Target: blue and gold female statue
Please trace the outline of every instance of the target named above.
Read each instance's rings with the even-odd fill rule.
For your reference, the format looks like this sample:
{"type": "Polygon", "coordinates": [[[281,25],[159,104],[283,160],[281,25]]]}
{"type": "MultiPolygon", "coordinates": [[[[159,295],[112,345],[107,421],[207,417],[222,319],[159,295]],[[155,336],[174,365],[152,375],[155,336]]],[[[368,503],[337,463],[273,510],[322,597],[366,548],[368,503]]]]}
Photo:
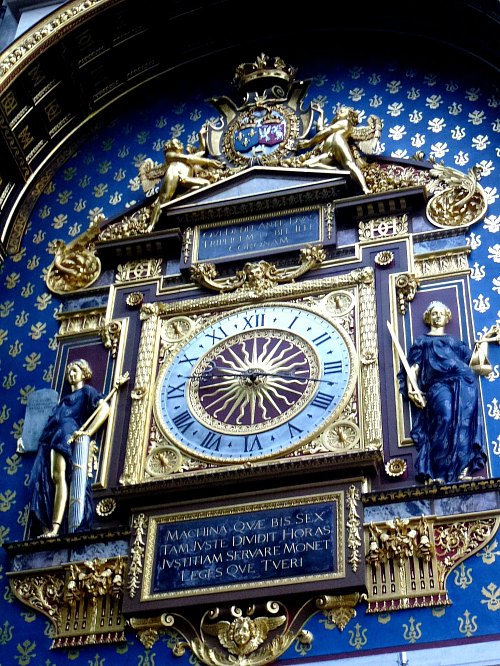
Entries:
{"type": "Polygon", "coordinates": [[[498,341],[498,326],[492,327],[476,344],[472,352],[464,342],[445,333],[445,328],[451,319],[451,310],[440,301],[432,301],[428,306],[423,317],[430,330],[416,339],[408,353],[409,374],[402,369],[398,374],[401,393],[416,406],[412,416],[411,437],[416,446],[415,479],[425,483],[436,481],[442,483],[454,482],[465,478],[484,467],[487,459],[478,381],[477,375],[488,375],[491,371],[483,346],[492,341],[498,341]]]}

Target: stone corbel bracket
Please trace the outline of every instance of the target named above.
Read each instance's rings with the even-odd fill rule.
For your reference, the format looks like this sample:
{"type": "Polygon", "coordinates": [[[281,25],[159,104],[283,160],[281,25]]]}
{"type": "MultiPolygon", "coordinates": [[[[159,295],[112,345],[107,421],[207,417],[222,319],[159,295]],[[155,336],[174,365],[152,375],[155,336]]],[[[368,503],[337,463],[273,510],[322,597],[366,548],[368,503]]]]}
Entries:
{"type": "Polygon", "coordinates": [[[119,643],[125,641],[124,627],[125,621],[121,612],[124,585],[123,584],[126,559],[122,557],[112,559],[88,561],[70,564],[47,571],[10,573],[10,585],[14,594],[23,604],[43,614],[51,621],[54,628],[53,648],[63,648],[86,645],[119,643]]]}

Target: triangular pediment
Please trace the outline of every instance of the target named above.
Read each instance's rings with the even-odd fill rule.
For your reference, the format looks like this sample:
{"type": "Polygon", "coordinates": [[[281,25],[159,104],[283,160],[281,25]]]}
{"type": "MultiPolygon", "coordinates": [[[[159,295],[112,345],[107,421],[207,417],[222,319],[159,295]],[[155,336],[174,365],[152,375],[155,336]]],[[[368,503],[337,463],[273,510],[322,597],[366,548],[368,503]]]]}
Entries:
{"type": "Polygon", "coordinates": [[[299,199],[306,193],[320,190],[325,192],[332,191],[345,193],[351,176],[348,171],[333,169],[290,168],[276,167],[252,166],[213,184],[177,197],[163,206],[162,219],[198,215],[208,209],[212,210],[220,208],[246,206],[268,199],[289,199],[294,196],[299,199]]]}

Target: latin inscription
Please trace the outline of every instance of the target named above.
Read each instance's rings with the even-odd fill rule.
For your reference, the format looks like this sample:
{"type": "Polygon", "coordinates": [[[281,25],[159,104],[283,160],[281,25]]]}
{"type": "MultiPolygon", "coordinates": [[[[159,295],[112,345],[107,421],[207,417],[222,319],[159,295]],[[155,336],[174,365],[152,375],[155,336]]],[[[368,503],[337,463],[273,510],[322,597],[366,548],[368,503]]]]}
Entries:
{"type": "Polygon", "coordinates": [[[324,576],[337,573],[337,502],[322,503],[254,511],[237,514],[211,516],[206,518],[172,522],[158,524],[153,578],[151,593],[156,594],[174,592],[182,589],[234,585],[244,586],[259,581],[267,581],[310,576],[324,576]]]}
{"type": "Polygon", "coordinates": [[[297,213],[262,221],[248,222],[217,227],[199,228],[198,248],[196,261],[204,261],[239,255],[261,253],[265,251],[318,241],[322,239],[320,220],[318,211],[312,211],[305,213],[297,213]]]}

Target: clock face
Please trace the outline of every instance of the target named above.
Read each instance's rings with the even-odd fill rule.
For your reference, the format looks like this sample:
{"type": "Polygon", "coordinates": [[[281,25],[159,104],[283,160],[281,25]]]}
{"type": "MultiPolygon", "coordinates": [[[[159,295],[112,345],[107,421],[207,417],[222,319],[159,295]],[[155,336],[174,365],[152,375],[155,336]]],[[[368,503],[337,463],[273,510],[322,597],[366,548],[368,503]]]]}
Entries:
{"type": "Polygon", "coordinates": [[[203,460],[222,462],[242,462],[268,458],[296,448],[314,437],[337,416],[350,395],[355,379],[355,352],[351,341],[343,331],[315,312],[301,307],[275,304],[234,310],[189,337],[180,350],[162,368],[158,377],[155,408],[156,418],[165,435],[181,449],[203,460]]]}

